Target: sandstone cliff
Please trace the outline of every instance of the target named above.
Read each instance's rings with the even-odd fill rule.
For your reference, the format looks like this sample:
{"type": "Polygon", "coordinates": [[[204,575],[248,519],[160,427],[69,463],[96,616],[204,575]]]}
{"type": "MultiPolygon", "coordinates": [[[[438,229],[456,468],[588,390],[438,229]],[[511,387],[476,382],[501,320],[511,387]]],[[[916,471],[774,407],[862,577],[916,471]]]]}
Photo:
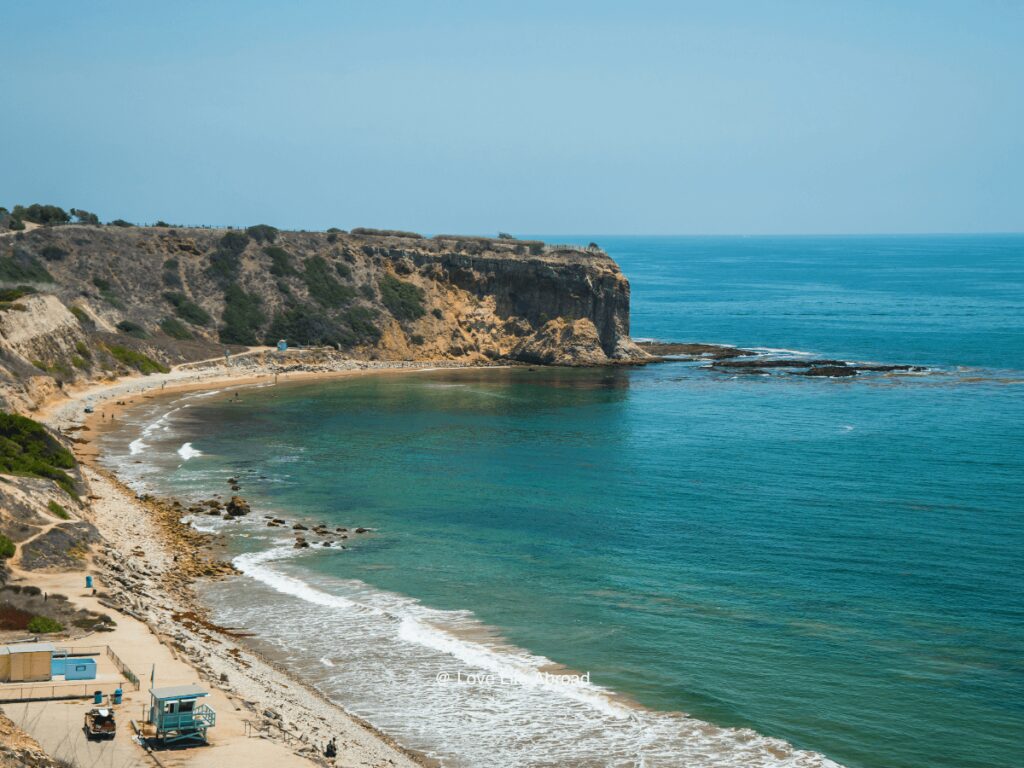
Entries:
{"type": "Polygon", "coordinates": [[[38,400],[61,383],[217,355],[223,346],[273,344],[282,337],[295,344],[332,346],[364,359],[412,359],[511,360],[543,364],[590,365],[641,361],[647,357],[629,338],[629,283],[610,256],[596,249],[553,249],[535,241],[445,236],[427,238],[407,233],[369,231],[281,232],[264,225],[245,230],[68,225],[0,235],[0,384],[20,389],[28,401],[38,400]]]}

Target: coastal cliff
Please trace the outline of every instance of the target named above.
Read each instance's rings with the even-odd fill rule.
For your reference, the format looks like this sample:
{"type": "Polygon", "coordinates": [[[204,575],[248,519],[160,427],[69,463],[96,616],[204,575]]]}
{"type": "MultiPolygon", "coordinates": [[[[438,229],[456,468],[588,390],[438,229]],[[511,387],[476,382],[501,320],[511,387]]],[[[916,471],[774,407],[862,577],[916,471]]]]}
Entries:
{"type": "Polygon", "coordinates": [[[613,260],[599,248],[551,247],[537,241],[446,236],[428,238],[410,233],[377,230],[286,232],[264,225],[241,229],[104,226],[77,224],[3,233],[0,239],[0,383],[11,405],[37,403],[65,384],[136,371],[151,372],[181,362],[220,356],[223,350],[288,341],[290,345],[331,347],[359,360],[409,360],[512,361],[560,365],[599,365],[645,361],[648,356],[629,339],[629,282],[613,260]]]}

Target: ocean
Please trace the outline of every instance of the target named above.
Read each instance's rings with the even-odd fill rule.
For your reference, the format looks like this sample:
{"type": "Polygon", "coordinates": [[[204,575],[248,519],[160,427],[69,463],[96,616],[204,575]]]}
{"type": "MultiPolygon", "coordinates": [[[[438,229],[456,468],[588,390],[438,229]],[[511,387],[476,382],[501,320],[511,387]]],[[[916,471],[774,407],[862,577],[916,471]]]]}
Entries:
{"type": "Polygon", "coordinates": [[[101,441],[106,461],[137,487],[196,500],[227,491],[227,478],[236,477],[255,512],[239,523],[201,517],[197,526],[232,533],[230,549],[244,575],[204,589],[217,621],[256,632],[255,643],[328,695],[403,742],[452,766],[849,766],[853,768],[1010,768],[1024,763],[1024,384],[1024,235],[897,237],[580,237],[603,245],[631,279],[633,337],[735,344],[775,356],[817,356],[922,366],[926,371],[831,379],[717,373],[696,362],[610,370],[504,369],[386,375],[179,396],[135,410],[101,441]],[[294,549],[291,529],[266,528],[268,515],[350,529],[329,548],[294,549]]]}

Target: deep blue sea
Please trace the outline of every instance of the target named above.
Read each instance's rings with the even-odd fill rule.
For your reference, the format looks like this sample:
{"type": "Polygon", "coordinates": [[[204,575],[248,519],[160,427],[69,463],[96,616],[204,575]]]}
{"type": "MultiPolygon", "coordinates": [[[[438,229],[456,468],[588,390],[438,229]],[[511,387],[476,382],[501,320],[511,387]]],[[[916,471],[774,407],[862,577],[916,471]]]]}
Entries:
{"type": "Polygon", "coordinates": [[[180,397],[133,412],[120,431],[103,438],[109,460],[140,484],[194,499],[227,492],[226,478],[238,477],[255,514],[241,523],[198,520],[204,526],[237,532],[230,543],[244,576],[212,586],[206,595],[219,622],[256,631],[260,645],[328,694],[400,740],[453,766],[846,766],[853,768],[1018,768],[1024,756],[1024,236],[918,237],[586,237],[605,247],[632,281],[634,337],[734,344],[785,357],[804,354],[926,366],[927,372],[834,379],[719,374],[696,362],[610,370],[513,369],[385,375],[180,397]],[[291,529],[265,528],[264,513],[351,529],[330,548],[293,549],[291,529]]]}

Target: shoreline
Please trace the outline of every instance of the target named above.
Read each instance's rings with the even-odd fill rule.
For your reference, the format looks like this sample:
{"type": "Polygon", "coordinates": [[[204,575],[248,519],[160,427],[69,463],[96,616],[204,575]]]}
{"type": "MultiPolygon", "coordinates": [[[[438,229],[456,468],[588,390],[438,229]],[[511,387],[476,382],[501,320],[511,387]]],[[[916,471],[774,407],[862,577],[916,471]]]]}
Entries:
{"type": "MultiPolygon", "coordinates": [[[[448,363],[373,362],[345,360],[335,369],[258,371],[251,364],[206,366],[197,370],[179,366],[168,373],[131,377],[72,390],[41,405],[34,417],[75,440],[74,449],[90,487],[90,516],[102,537],[86,570],[97,576],[101,607],[145,624],[152,642],[169,648],[203,681],[226,696],[236,712],[245,712],[245,729],[259,733],[253,743],[268,739],[307,761],[325,765],[336,764],[322,756],[322,747],[332,736],[338,739],[338,763],[435,768],[440,763],[401,744],[325,695],[277,662],[247,644],[242,636],[208,621],[208,611],[192,588],[197,582],[238,573],[213,550],[216,537],[200,532],[181,520],[187,511],[176,499],[140,497],[99,462],[100,453],[94,441],[101,433],[117,426],[117,418],[133,407],[176,395],[279,383],[306,382],[365,375],[427,372],[447,368],[500,367],[448,363]],[[132,560],[145,553],[144,561],[137,567],[132,560]],[[93,407],[93,413],[85,413],[86,403],[93,407]]],[[[50,574],[18,571],[18,577],[54,582],[50,574]]],[[[211,731],[211,743],[219,745],[218,728],[211,731]]]]}
{"type": "MultiPolygon", "coordinates": [[[[217,554],[221,535],[204,533],[182,520],[188,508],[175,498],[140,495],[98,463],[100,452],[93,442],[101,433],[120,426],[114,418],[133,408],[190,392],[227,390],[249,386],[265,386],[275,378],[273,372],[254,372],[251,366],[230,370],[219,364],[199,372],[176,369],[169,373],[109,382],[71,392],[69,398],[44,404],[36,416],[76,439],[75,449],[94,492],[98,489],[122,509],[101,524],[107,497],[92,504],[104,551],[92,563],[103,575],[99,584],[106,587],[108,578],[121,584],[103,606],[143,621],[152,639],[171,649],[202,680],[227,697],[250,735],[249,728],[303,760],[323,765],[422,766],[437,768],[439,760],[401,745],[393,737],[350,712],[230,628],[210,622],[211,610],[192,589],[203,578],[208,584],[237,571],[217,554]],[[322,747],[332,736],[338,738],[338,763],[322,758],[322,747]],[[153,541],[165,549],[163,569],[151,568],[153,541]],[[151,602],[154,595],[163,605],[157,610],[136,598],[140,594],[151,602]],[[185,576],[168,580],[168,560],[185,576]],[[130,559],[145,555],[141,566],[135,566],[130,559]],[[93,404],[94,413],[84,413],[85,403],[93,404]]],[[[346,361],[338,370],[290,371],[279,383],[314,381],[374,373],[417,373],[449,368],[486,368],[507,366],[415,363],[373,363],[346,361]]],[[[754,731],[717,726],[679,713],[660,713],[668,717],[681,717],[689,732],[703,734],[737,731],[741,744],[751,739],[762,743],[765,756],[776,760],[803,752],[792,745],[754,731]]],[[[626,696],[605,690],[601,693],[638,712],[649,711],[626,696]]],[[[823,755],[821,765],[836,766],[823,755]]],[[[267,764],[267,768],[279,768],[280,760],[267,764]]],[[[204,765],[189,758],[185,765],[204,765]]]]}

